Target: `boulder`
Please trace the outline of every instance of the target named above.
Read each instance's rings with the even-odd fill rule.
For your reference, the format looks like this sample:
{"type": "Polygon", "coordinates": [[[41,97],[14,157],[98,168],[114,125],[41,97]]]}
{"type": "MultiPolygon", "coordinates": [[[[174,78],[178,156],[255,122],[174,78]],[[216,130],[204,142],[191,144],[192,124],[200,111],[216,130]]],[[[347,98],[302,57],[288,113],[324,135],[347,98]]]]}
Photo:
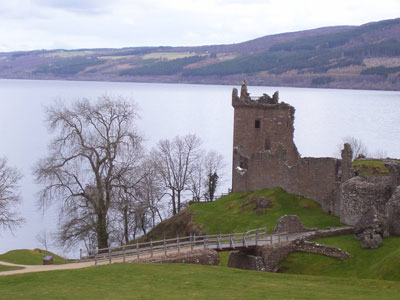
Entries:
{"type": "Polygon", "coordinates": [[[393,235],[400,235],[400,186],[398,186],[395,190],[392,196],[388,202],[387,203],[385,209],[385,214],[387,219],[388,227],[388,232],[393,235]]]}
{"type": "Polygon", "coordinates": [[[385,206],[391,196],[391,178],[388,176],[381,177],[365,178],[358,176],[356,176],[343,183],[340,188],[340,219],[342,223],[354,226],[369,209],[371,206],[375,206],[378,211],[383,214],[385,210],[385,206]]]}
{"type": "Polygon", "coordinates": [[[387,221],[386,217],[383,213],[379,212],[375,206],[371,206],[367,211],[360,219],[355,225],[354,230],[355,238],[360,239],[362,235],[365,231],[369,231],[373,233],[373,234],[377,234],[381,236],[387,236],[387,221]]]}
{"type": "Polygon", "coordinates": [[[282,233],[286,232],[289,233],[295,233],[306,232],[314,230],[314,229],[305,228],[297,215],[286,215],[279,218],[273,232],[273,234],[282,233]]]}
{"type": "Polygon", "coordinates": [[[375,233],[371,230],[370,229],[365,231],[360,235],[361,244],[362,248],[378,248],[382,243],[382,239],[381,235],[375,233]]]}
{"type": "Polygon", "coordinates": [[[268,207],[270,202],[267,198],[261,197],[259,198],[258,199],[256,203],[256,209],[261,208],[266,208],[268,207]]]}

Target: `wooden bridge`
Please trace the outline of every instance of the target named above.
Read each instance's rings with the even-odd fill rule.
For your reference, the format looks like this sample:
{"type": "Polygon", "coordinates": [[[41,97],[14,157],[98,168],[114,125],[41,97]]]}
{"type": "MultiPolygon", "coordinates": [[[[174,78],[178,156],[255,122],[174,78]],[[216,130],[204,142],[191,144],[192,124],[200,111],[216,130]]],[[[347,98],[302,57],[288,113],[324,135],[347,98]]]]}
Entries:
{"type": "Polygon", "coordinates": [[[99,249],[89,252],[83,252],[81,249],[80,258],[80,262],[94,261],[94,265],[108,263],[119,262],[146,261],[153,262],[160,261],[169,254],[174,254],[188,252],[201,249],[212,249],[218,251],[230,251],[248,249],[254,248],[259,245],[272,244],[295,239],[302,234],[287,234],[289,233],[271,234],[267,234],[267,227],[249,230],[243,233],[238,233],[211,235],[205,235],[199,236],[193,235],[182,237],[177,236],[176,238],[159,240],[141,243],[137,242],[132,244],[114,247],[99,249]]]}

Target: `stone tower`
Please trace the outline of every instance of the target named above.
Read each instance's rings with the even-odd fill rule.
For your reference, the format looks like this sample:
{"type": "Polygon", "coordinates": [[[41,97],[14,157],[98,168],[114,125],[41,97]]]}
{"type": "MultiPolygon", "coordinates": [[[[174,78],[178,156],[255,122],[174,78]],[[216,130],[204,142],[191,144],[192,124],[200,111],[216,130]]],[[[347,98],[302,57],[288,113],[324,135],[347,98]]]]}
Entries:
{"type": "MultiPolygon", "coordinates": [[[[296,164],[299,158],[299,154],[293,140],[294,128],[294,116],[295,108],[283,102],[279,102],[279,96],[277,91],[272,97],[265,94],[259,97],[253,99],[247,91],[246,81],[244,81],[241,88],[240,98],[237,89],[234,88],[232,94],[232,106],[234,107],[233,160],[233,191],[242,191],[251,188],[248,183],[254,182],[254,178],[249,178],[247,173],[249,161],[253,161],[255,157],[266,156],[280,156],[288,167],[296,164]]],[[[253,171],[252,176],[258,176],[253,171]]]]}

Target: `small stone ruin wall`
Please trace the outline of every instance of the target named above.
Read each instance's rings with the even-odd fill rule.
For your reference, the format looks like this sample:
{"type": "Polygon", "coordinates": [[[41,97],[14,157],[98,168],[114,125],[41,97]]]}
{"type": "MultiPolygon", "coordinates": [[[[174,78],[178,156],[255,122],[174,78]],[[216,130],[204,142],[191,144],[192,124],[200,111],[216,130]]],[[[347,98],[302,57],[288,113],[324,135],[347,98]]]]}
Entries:
{"type": "Polygon", "coordinates": [[[278,272],[278,264],[282,261],[289,255],[294,252],[299,252],[322,255],[330,257],[339,260],[344,260],[350,257],[349,253],[339,248],[338,248],[307,241],[310,240],[325,237],[347,234],[352,234],[354,231],[352,227],[345,227],[343,228],[336,228],[324,230],[318,230],[308,233],[301,237],[295,240],[282,242],[277,244],[258,246],[254,249],[231,253],[228,260],[228,266],[241,269],[274,272],[278,272]]]}
{"type": "Polygon", "coordinates": [[[144,262],[159,263],[163,264],[166,263],[185,263],[192,264],[207,265],[211,265],[218,266],[220,262],[220,258],[219,253],[215,251],[210,249],[203,249],[199,250],[195,250],[192,252],[184,252],[171,254],[153,259],[150,258],[146,259],[141,259],[140,262],[144,262]]]}

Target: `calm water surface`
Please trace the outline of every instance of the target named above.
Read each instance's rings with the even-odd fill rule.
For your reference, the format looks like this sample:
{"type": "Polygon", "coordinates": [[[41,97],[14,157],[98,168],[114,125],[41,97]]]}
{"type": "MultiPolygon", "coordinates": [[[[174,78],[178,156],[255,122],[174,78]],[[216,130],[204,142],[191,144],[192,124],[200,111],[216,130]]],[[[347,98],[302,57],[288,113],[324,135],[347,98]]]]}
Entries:
{"type": "MultiPolygon", "coordinates": [[[[44,107],[52,103],[56,99],[63,99],[67,102],[83,97],[92,98],[105,94],[129,97],[137,103],[141,117],[137,122],[139,131],[145,136],[147,147],[152,148],[158,140],[194,132],[202,139],[204,148],[213,149],[223,154],[227,163],[224,191],[230,186],[230,174],[233,120],[233,109],[231,105],[231,93],[233,86],[162,84],[91,82],[10,80],[0,80],[0,156],[8,156],[9,164],[21,170],[25,174],[20,186],[24,204],[20,206],[21,214],[27,219],[26,223],[12,235],[7,232],[0,232],[0,253],[17,248],[34,248],[40,246],[35,238],[36,234],[45,229],[49,232],[56,230],[57,214],[53,209],[43,214],[36,207],[36,194],[39,188],[34,182],[32,175],[32,167],[40,157],[45,156],[50,138],[44,123],[44,107]]],[[[349,135],[360,138],[367,146],[371,154],[383,149],[390,157],[400,157],[400,92],[314,89],[271,87],[249,87],[249,92],[254,96],[265,93],[270,94],[279,89],[281,100],[296,107],[295,134],[295,141],[302,156],[331,156],[337,151],[337,147],[343,137],[349,135]]]]}

